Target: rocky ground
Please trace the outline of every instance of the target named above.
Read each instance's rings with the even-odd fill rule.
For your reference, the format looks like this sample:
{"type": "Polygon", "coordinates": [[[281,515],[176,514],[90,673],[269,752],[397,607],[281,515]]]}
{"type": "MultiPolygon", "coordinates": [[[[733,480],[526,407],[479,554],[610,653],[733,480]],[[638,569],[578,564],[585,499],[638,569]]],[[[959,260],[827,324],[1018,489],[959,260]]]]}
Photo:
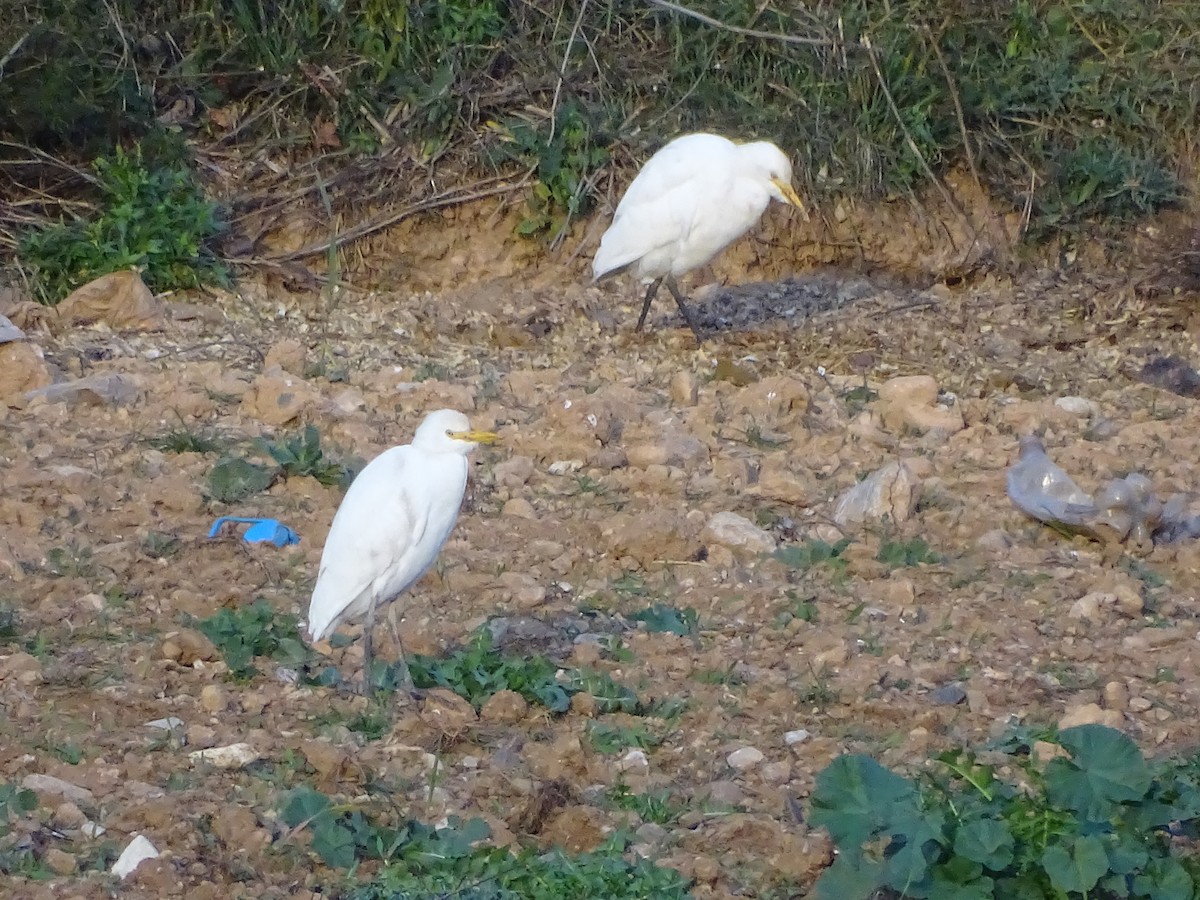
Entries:
{"type": "MultiPolygon", "coordinates": [[[[616,827],[638,829],[638,850],[686,874],[697,897],[802,895],[829,859],[829,842],[801,822],[815,775],[841,752],[864,752],[909,771],[946,746],[977,746],[1014,724],[1101,721],[1124,729],[1152,756],[1197,744],[1199,546],[1191,542],[1128,551],[1065,536],[1020,515],[1004,492],[1020,435],[1040,432],[1051,456],[1089,490],[1114,476],[1143,471],[1163,494],[1197,488],[1195,400],[1140,381],[1142,366],[1161,355],[1200,360],[1184,296],[1145,304],[1120,280],[1051,275],[917,290],[832,272],[782,284],[716,288],[696,295],[701,320],[720,330],[698,350],[664,295],[642,336],[630,331],[639,305],[632,286],[480,287],[436,294],[293,294],[272,283],[244,284],[237,293],[158,306],[124,283],[53,320],[13,309],[29,339],[0,346],[0,646],[0,785],[34,789],[37,808],[14,816],[5,851],[30,850],[38,863],[11,882],[20,897],[305,897],[344,884],[279,817],[283,793],[303,783],[368,810],[383,805],[430,824],[452,815],[486,819],[496,840],[591,849],[616,827]],[[467,505],[436,569],[400,606],[399,630],[410,653],[443,654],[494,618],[499,642],[608,673],[648,703],[682,701],[670,718],[599,712],[585,693],[561,716],[504,693],[478,711],[444,690],[379,702],[294,680],[277,661],[259,660],[259,674],[238,680],[195,622],[263,597],[277,613],[302,617],[340,489],[295,476],[232,506],[209,499],[209,473],[222,454],[253,455],[253,438],[289,436],[310,422],[333,459],[367,458],[408,438],[427,409],[457,407],[502,440],[476,453],[467,505]],[[276,517],[299,532],[300,544],[281,548],[206,537],[214,517],[229,514],[276,517]],[[616,783],[636,792],[667,790],[684,813],[654,828],[603,799],[616,783]],[[106,868],[136,833],[161,851],[120,886],[106,868]],[[658,603],[696,616],[687,634],[653,631],[634,616],[658,603]],[[864,478],[890,465],[887,484],[854,516],[838,501],[864,478]],[[228,768],[193,753],[248,744],[228,768]],[[837,559],[806,565],[805,551],[845,541],[837,559]],[[178,452],[181,434],[212,438],[219,450],[178,452]],[[618,735],[616,747],[597,746],[596,722],[618,735]]],[[[358,642],[317,648],[349,678],[357,671],[358,642]]],[[[388,628],[379,628],[382,655],[393,653],[388,628]]]]}

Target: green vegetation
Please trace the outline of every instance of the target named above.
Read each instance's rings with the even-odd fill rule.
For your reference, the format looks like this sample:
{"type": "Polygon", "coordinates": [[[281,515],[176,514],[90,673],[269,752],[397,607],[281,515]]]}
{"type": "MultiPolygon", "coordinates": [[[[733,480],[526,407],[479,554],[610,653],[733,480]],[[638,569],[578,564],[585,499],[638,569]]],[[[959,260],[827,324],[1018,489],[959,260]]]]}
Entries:
{"type": "Polygon", "coordinates": [[[836,581],[846,578],[848,563],[842,554],[851,543],[851,539],[845,538],[832,545],[820,540],[809,540],[802,544],[781,546],[773,553],[773,557],[789,568],[804,572],[817,568],[822,568],[831,573],[836,581]]]}
{"type": "Polygon", "coordinates": [[[19,874],[28,874],[31,868],[36,868],[36,861],[31,847],[16,845],[13,823],[25,814],[36,810],[38,805],[36,794],[32,791],[20,788],[11,783],[3,782],[0,786],[0,873],[6,875],[19,874]]]}
{"type": "Polygon", "coordinates": [[[882,562],[893,568],[911,567],[927,563],[935,563],[939,561],[939,557],[934,553],[923,539],[918,537],[908,541],[885,541],[881,546],[876,557],[877,561],[882,562]]]}
{"type": "MultiPolygon", "coordinates": [[[[567,669],[560,675],[560,666],[542,655],[504,656],[494,650],[490,631],[485,625],[475,633],[467,645],[442,659],[418,655],[409,658],[408,665],[414,685],[420,688],[445,687],[467,700],[478,709],[494,694],[502,690],[515,691],[531,703],[543,706],[555,713],[566,712],[573,694],[586,692],[596,700],[598,710],[604,713],[618,711],[637,713],[641,706],[635,694],[603,673],[567,669]]],[[[385,678],[380,687],[394,689],[395,685],[385,678]]]]}
{"type": "MultiPolygon", "coordinates": [[[[227,504],[235,503],[268,489],[278,480],[290,477],[312,477],[323,484],[346,488],[357,473],[349,464],[328,458],[322,448],[320,433],[316,426],[308,425],[299,433],[277,440],[260,439],[254,442],[254,449],[271,460],[270,465],[263,465],[241,457],[227,456],[218,460],[208,474],[207,492],[210,499],[227,504]]],[[[171,445],[194,446],[189,437],[171,445]]]]}
{"type": "Polygon", "coordinates": [[[234,678],[246,681],[259,673],[252,661],[257,657],[268,657],[293,666],[301,665],[309,657],[309,651],[300,639],[297,617],[277,612],[265,599],[259,598],[249,605],[239,609],[223,608],[213,616],[196,622],[196,627],[215,644],[222,654],[234,678]]]}
{"type": "Polygon", "coordinates": [[[691,635],[697,630],[699,622],[696,610],[690,607],[681,609],[662,603],[655,603],[643,610],[633,613],[628,617],[633,621],[642,622],[650,633],[671,633],[681,636],[691,635]]]}
{"type": "Polygon", "coordinates": [[[266,7],[250,0],[82,3],[31,0],[0,23],[4,60],[0,156],[22,201],[0,223],[42,298],[51,302],[88,275],[137,264],[157,290],[217,281],[225,274],[211,250],[222,220],[193,180],[187,137],[204,146],[232,146],[259,155],[288,154],[306,187],[348,174],[355,186],[334,201],[351,207],[395,178],[397,166],[374,164],[397,150],[421,169],[447,160],[492,168],[439,193],[422,174],[411,186],[415,198],[439,205],[488,188],[490,174],[509,179],[525,171],[527,212],[517,230],[553,243],[612,186],[606,170],[612,160],[627,168],[674,134],[699,129],[771,138],[792,152],[808,194],[897,197],[944,188],[943,177],[956,166],[1022,220],[1023,233],[1035,239],[1124,223],[1180,199],[1180,176],[1198,132],[1192,86],[1200,81],[1200,7],[1187,3],[1129,5],[1118,0],[1021,0],[1006,4],[965,4],[939,0],[796,5],[699,0],[684,5],[467,2],[281,0],[266,7]]]}
{"type": "Polygon", "coordinates": [[[334,806],[328,797],[306,786],[287,792],[281,809],[283,821],[292,828],[309,830],[312,850],[331,868],[350,869],[363,860],[380,860],[385,864],[369,883],[357,886],[344,896],[359,900],[401,900],[405,898],[466,897],[537,900],[557,900],[564,897],[603,897],[617,900],[650,897],[669,899],[687,897],[685,884],[675,871],[658,867],[645,860],[630,864],[625,858],[626,837],[617,835],[593,853],[569,856],[558,849],[545,854],[531,849],[513,852],[483,844],[491,831],[481,819],[451,820],[448,826],[437,830],[411,819],[398,826],[381,825],[359,810],[334,806]]]}
{"type": "Polygon", "coordinates": [[[54,305],[75,288],[101,275],[137,267],[150,290],[158,292],[225,282],[228,273],[213,251],[212,243],[221,230],[217,205],[205,199],[201,188],[187,169],[150,164],[143,156],[140,145],[130,154],[118,147],[114,156],[97,158],[94,163],[94,183],[99,196],[98,214],[55,223],[24,232],[17,251],[39,301],[54,305]]]}
{"type": "Polygon", "coordinates": [[[811,823],[827,828],[840,853],[816,885],[816,897],[854,900],[885,891],[891,896],[936,898],[1125,897],[1155,900],[1190,900],[1200,877],[1200,863],[1171,853],[1171,833],[1192,833],[1200,819],[1200,766],[1196,761],[1147,763],[1130,737],[1102,726],[1086,725],[1060,731],[1057,741],[1067,753],[1041,765],[1023,756],[1004,757],[1009,780],[998,778],[996,765],[984,764],[967,751],[951,751],[938,757],[949,775],[924,774],[917,780],[903,778],[864,756],[841,756],[819,774],[812,798],[811,823]]]}
{"type": "Polygon", "coordinates": [[[320,433],[316,426],[309,425],[300,433],[278,441],[260,440],[259,447],[280,467],[283,477],[296,477],[311,476],[322,484],[348,487],[352,473],[347,465],[329,460],[322,451],[320,433]]]}

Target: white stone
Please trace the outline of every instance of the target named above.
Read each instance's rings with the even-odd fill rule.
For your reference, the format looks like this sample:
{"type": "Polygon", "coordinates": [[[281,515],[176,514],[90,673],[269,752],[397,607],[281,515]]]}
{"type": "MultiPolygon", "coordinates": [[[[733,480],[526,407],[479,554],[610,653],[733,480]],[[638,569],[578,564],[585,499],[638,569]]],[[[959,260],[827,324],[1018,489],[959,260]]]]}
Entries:
{"type": "Polygon", "coordinates": [[[753,768],[763,761],[765,757],[763,753],[754,747],[743,747],[727,755],[727,762],[731,767],[740,771],[745,771],[753,768]]]}
{"type": "Polygon", "coordinates": [[[122,879],[126,878],[145,860],[156,858],[160,855],[158,851],[150,841],[141,834],[136,834],[113,865],[111,871],[122,879]]]}
{"type": "Polygon", "coordinates": [[[789,731],[784,734],[784,740],[786,745],[790,747],[807,741],[811,733],[804,729],[797,729],[789,731]]]}
{"type": "Polygon", "coordinates": [[[189,758],[193,765],[203,763],[221,769],[236,769],[241,768],[261,758],[260,754],[246,742],[241,742],[221,747],[197,750],[188,754],[189,758]]]}

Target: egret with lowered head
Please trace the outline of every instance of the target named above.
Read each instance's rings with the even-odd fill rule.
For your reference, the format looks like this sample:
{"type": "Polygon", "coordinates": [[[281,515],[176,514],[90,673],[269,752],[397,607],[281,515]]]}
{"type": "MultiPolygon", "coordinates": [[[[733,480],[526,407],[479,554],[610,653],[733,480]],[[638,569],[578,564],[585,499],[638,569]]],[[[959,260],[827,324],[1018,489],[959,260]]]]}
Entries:
{"type": "Polygon", "coordinates": [[[797,207],[807,217],[802,202],[792,186],[792,162],[775,144],[763,141],[739,144],[716,134],[694,133],[673,139],[649,159],[628,187],[593,260],[593,281],[630,270],[648,287],[635,331],[641,331],[657,288],[664,280],[698,342],[704,337],[687,309],[675,279],[705,264],[757,222],[772,199],[797,207]]]}
{"type": "MultiPolygon", "coordinates": [[[[371,693],[372,635],[377,610],[394,601],[432,566],[455,524],[464,495],[468,475],[467,457],[479,443],[493,443],[497,436],[491,432],[472,430],[465,414],[445,408],[431,413],[419,425],[411,444],[390,448],[371,461],[351,484],[333,520],[324,548],[307,618],[307,627],[313,643],[328,637],[342,622],[362,620],[364,649],[364,692],[371,693]]],[[[404,681],[411,684],[405,663],[404,681]]]]}

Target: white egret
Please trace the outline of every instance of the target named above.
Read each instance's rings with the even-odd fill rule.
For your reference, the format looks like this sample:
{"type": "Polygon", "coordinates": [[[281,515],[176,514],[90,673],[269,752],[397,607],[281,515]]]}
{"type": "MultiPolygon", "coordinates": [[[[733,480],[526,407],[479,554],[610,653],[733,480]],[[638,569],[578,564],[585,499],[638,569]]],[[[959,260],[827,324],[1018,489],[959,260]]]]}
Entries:
{"type": "Polygon", "coordinates": [[[364,663],[364,691],[371,693],[372,633],[377,610],[395,600],[431,567],[455,524],[464,494],[468,475],[467,456],[480,443],[493,443],[498,436],[490,432],[472,430],[465,414],[445,408],[431,413],[419,425],[411,444],[390,448],[371,461],[351,484],[333,520],[324,548],[307,618],[308,631],[314,643],[330,635],[343,621],[363,621],[364,663]]]}
{"type": "Polygon", "coordinates": [[[775,145],[766,141],[738,144],[716,134],[694,133],[673,139],[650,158],[627,188],[593,261],[593,282],[630,269],[644,283],[649,284],[635,332],[641,330],[657,288],[664,280],[686,322],[700,342],[703,336],[688,311],[675,279],[687,272],[705,264],[757,222],[772,199],[797,207],[807,217],[802,202],[792,186],[792,166],[787,156],[775,145]]]}

